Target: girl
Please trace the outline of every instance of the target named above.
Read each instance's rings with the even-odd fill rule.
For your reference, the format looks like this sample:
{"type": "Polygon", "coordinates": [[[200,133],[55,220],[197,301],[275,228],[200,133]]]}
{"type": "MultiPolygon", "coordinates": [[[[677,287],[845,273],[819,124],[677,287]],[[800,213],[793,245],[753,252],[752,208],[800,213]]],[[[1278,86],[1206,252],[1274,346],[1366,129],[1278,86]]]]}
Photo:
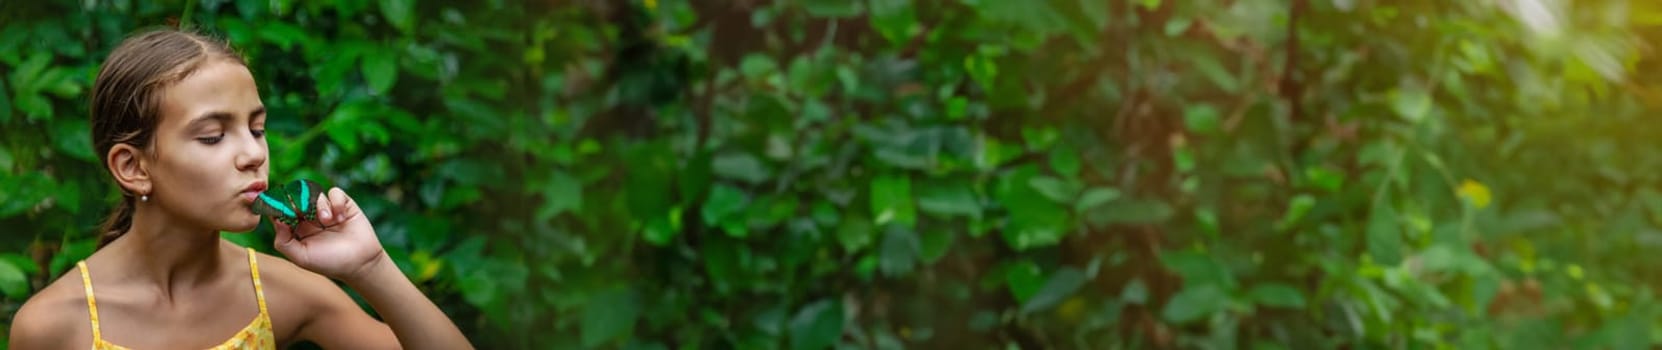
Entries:
{"type": "Polygon", "coordinates": [[[9,341],[11,349],[190,349],[270,349],[304,340],[330,348],[353,349],[424,348],[461,349],[472,348],[457,327],[400,272],[381,247],[368,219],[347,193],[334,187],[316,202],[320,224],[304,223],[292,227],[273,221],[277,234],[274,246],[292,261],[244,249],[219,237],[221,231],[250,232],[262,220],[247,207],[268,185],[268,151],[264,133],[266,114],[251,73],[239,55],[222,42],[191,33],[168,29],[142,33],[125,39],[101,65],[91,93],[92,136],[95,150],[124,197],[101,231],[105,233],[96,252],[27,301],[14,317],[9,341]],[[358,291],[387,322],[376,321],[329,279],[333,278],[358,291]]]}

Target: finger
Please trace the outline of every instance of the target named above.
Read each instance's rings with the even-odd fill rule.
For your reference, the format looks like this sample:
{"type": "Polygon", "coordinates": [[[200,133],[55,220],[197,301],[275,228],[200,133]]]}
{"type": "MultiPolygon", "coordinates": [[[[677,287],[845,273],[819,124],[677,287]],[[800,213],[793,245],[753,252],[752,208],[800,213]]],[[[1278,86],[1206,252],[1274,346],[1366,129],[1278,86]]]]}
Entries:
{"type": "Polygon", "coordinates": [[[295,237],[293,233],[293,228],[276,220],[271,220],[276,236],[274,242],[274,246],[279,247],[287,246],[295,241],[295,237]]]}
{"type": "Polygon", "coordinates": [[[332,216],[336,218],[336,222],[342,222],[347,220],[357,213],[357,208],[353,200],[342,189],[335,187],[330,190],[328,198],[331,202],[329,206],[331,208],[332,216]]]}
{"type": "Polygon", "coordinates": [[[321,223],[332,224],[331,220],[333,217],[332,209],[328,204],[329,202],[328,195],[320,196],[314,204],[318,210],[318,219],[321,223]]]}

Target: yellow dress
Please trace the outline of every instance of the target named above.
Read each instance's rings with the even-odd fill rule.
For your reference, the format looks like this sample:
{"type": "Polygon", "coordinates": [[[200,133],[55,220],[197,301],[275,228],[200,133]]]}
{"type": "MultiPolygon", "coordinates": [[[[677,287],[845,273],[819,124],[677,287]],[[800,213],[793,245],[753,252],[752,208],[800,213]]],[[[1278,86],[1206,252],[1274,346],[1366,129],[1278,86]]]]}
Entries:
{"type": "MultiPolygon", "coordinates": [[[[263,292],[256,260],[256,254],[252,248],[247,248],[248,258],[254,288],[259,308],[259,314],[246,326],[229,339],[216,346],[209,348],[211,350],[251,349],[276,349],[274,335],[263,292]]],[[[127,350],[127,348],[103,340],[101,336],[97,307],[88,270],[84,261],[77,263],[83,282],[91,320],[94,350],[127,350]]]]}

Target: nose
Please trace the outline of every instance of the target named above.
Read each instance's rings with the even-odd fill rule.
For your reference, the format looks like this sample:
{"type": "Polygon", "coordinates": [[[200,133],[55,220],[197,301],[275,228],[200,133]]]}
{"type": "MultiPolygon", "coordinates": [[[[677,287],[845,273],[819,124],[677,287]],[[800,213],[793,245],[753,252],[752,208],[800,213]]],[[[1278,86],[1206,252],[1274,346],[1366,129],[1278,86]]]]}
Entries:
{"type": "Polygon", "coordinates": [[[245,136],[237,139],[243,140],[239,148],[239,153],[236,160],[237,168],[242,171],[253,171],[259,169],[267,161],[268,155],[268,149],[267,144],[264,138],[253,137],[251,129],[245,136]]]}

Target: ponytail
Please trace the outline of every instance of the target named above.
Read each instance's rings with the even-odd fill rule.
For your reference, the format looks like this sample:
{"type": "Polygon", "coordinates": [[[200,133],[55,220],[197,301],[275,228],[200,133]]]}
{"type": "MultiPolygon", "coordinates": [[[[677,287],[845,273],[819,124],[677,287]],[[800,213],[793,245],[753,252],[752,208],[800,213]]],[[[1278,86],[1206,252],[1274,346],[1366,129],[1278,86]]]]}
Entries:
{"type": "Polygon", "coordinates": [[[120,237],[130,229],[132,225],[132,219],[136,209],[132,197],[124,194],[119,202],[110,214],[100,226],[99,233],[100,233],[97,245],[98,250],[120,237]]]}

